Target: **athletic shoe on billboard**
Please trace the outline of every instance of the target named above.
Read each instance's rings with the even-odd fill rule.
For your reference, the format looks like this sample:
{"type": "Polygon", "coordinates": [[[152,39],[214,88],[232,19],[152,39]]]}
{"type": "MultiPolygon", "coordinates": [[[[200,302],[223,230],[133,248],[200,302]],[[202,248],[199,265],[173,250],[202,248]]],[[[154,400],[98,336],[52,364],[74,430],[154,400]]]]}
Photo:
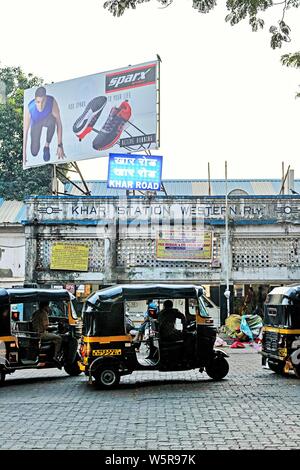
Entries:
{"type": "Polygon", "coordinates": [[[118,140],[123,131],[125,125],[131,117],[131,107],[127,101],[123,101],[119,107],[113,107],[110,112],[108,117],[102,128],[93,142],[93,148],[96,150],[104,150],[109,148],[113,146],[118,140]]]}
{"type": "Polygon", "coordinates": [[[73,126],[73,130],[76,134],[80,141],[89,133],[92,131],[94,126],[102,112],[106,104],[107,100],[106,96],[100,96],[92,99],[87,105],[84,111],[80,117],[76,120],[73,126]]]}

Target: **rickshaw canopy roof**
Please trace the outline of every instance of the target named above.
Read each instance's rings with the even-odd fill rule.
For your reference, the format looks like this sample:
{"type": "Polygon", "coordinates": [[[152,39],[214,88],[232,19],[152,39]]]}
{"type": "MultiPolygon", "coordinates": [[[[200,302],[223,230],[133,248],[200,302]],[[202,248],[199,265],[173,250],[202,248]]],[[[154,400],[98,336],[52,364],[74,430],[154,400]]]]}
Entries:
{"type": "Polygon", "coordinates": [[[0,288],[0,304],[10,304],[28,302],[57,301],[69,301],[73,296],[67,290],[63,289],[49,289],[27,288],[7,288],[9,289],[0,288]]]}
{"type": "Polygon", "coordinates": [[[203,289],[201,286],[180,284],[120,284],[97,291],[90,296],[87,300],[89,304],[96,304],[100,302],[118,302],[126,300],[131,301],[155,299],[164,299],[171,298],[169,299],[184,298],[194,298],[203,294],[203,289]]]}
{"type": "Polygon", "coordinates": [[[283,286],[277,287],[271,290],[268,295],[268,299],[267,303],[271,304],[275,302],[275,304],[281,304],[284,299],[297,300],[295,301],[300,300],[300,285],[290,285],[286,286],[283,286]]]}

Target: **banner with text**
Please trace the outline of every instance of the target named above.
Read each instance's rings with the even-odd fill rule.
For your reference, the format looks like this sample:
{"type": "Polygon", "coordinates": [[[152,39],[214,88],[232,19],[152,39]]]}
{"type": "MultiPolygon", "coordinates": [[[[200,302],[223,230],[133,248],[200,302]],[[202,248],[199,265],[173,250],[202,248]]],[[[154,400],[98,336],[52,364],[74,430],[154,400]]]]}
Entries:
{"type": "Polygon", "coordinates": [[[156,242],[156,258],[163,260],[179,260],[187,261],[185,260],[198,261],[210,261],[212,258],[212,236],[211,232],[206,231],[201,234],[192,232],[181,235],[176,233],[172,234],[168,232],[164,233],[159,233],[156,242]]]}
{"type": "Polygon", "coordinates": [[[62,243],[54,243],[52,247],[51,255],[50,270],[59,270],[82,271],[88,271],[88,264],[89,248],[87,245],[79,244],[62,243]]]}

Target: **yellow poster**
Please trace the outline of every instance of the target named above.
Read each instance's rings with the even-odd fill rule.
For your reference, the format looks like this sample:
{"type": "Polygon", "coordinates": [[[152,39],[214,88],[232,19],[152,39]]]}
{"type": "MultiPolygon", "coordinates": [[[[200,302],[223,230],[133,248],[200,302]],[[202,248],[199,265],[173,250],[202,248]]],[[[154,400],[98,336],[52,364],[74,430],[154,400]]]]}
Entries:
{"type": "Polygon", "coordinates": [[[210,261],[212,257],[212,236],[211,232],[206,232],[200,237],[189,234],[188,236],[176,236],[172,237],[166,234],[158,237],[156,241],[156,258],[166,260],[179,260],[206,261],[210,261]]]}
{"type": "Polygon", "coordinates": [[[88,265],[89,247],[85,245],[81,244],[59,243],[54,243],[52,246],[50,270],[59,270],[82,271],[88,271],[88,265]]]}

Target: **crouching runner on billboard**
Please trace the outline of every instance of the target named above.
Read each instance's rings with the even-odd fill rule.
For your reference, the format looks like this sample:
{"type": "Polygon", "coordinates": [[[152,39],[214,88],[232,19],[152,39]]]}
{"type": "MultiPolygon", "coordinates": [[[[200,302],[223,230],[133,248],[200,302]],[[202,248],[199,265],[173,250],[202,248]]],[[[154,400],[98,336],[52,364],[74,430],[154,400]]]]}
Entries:
{"type": "Polygon", "coordinates": [[[53,96],[47,95],[45,87],[41,86],[35,92],[35,98],[29,102],[28,106],[24,112],[24,130],[23,153],[24,162],[27,161],[26,155],[27,151],[27,147],[28,133],[30,128],[31,146],[30,148],[32,156],[36,157],[40,150],[41,142],[41,136],[43,127],[47,128],[46,139],[43,150],[43,158],[45,162],[50,161],[51,156],[49,147],[56,129],[57,127],[57,138],[58,142],[57,149],[57,155],[59,159],[65,158],[62,140],[62,126],[59,108],[57,102],[53,96]]]}

